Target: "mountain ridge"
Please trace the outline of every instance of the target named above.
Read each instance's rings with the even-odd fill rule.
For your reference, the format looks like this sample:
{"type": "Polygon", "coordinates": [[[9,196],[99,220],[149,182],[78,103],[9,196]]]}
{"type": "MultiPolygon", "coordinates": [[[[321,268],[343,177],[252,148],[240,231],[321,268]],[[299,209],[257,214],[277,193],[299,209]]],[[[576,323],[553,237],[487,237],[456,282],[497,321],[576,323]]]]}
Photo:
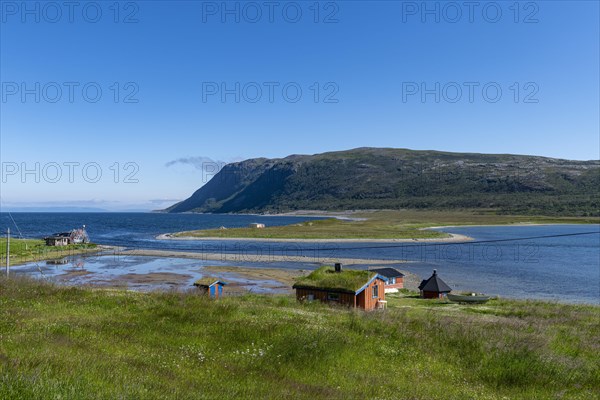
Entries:
{"type": "Polygon", "coordinates": [[[501,213],[597,216],[599,212],[600,160],[579,161],[537,156],[502,154],[458,153],[429,150],[360,147],[356,149],[306,155],[294,154],[280,159],[256,158],[225,165],[213,178],[188,198],[167,208],[166,212],[259,213],[287,212],[300,209],[329,210],[358,209],[490,209],[501,213]]]}

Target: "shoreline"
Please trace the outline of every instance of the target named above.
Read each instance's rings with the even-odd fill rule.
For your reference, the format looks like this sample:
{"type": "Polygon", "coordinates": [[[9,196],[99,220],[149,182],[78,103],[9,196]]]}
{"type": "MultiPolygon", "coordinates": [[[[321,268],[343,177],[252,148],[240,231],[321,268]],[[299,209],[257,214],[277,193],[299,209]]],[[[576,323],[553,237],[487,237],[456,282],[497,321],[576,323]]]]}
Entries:
{"type": "MultiPolygon", "coordinates": [[[[156,240],[172,240],[195,241],[199,240],[214,241],[243,241],[270,242],[313,243],[351,243],[355,242],[360,243],[420,243],[424,242],[429,243],[467,242],[475,239],[465,235],[448,233],[449,237],[443,238],[429,238],[415,239],[409,238],[369,239],[355,238],[349,239],[343,238],[321,239],[289,238],[231,238],[209,237],[201,237],[185,236],[177,237],[171,236],[177,233],[164,233],[155,237],[156,240]]],[[[427,230],[432,228],[423,228],[427,230]]]]}
{"type": "MultiPolygon", "coordinates": [[[[234,241],[257,242],[311,243],[350,243],[354,242],[359,243],[439,243],[466,242],[472,241],[475,239],[467,235],[455,233],[445,232],[450,237],[442,238],[336,238],[259,238],[237,237],[219,237],[209,236],[205,237],[191,236],[173,236],[182,232],[172,232],[170,233],[163,233],[155,236],[155,240],[208,241],[234,241]]],[[[427,227],[419,228],[419,230],[436,230],[448,228],[491,227],[514,227],[543,226],[579,225],[578,223],[570,222],[563,223],[559,222],[544,223],[514,222],[515,223],[497,224],[476,224],[454,225],[436,225],[427,227]]],[[[316,217],[327,217],[350,221],[357,221],[366,220],[369,218],[353,218],[340,215],[314,214],[307,214],[284,213],[280,214],[271,214],[268,216],[293,216],[316,217]]],[[[586,225],[600,225],[597,223],[580,223],[586,225]]]]}
{"type": "MultiPolygon", "coordinates": [[[[223,213],[225,214],[207,212],[203,213],[185,212],[179,214],[195,214],[218,215],[235,215],[265,217],[298,217],[321,218],[332,218],[349,221],[365,221],[371,219],[367,216],[353,217],[353,215],[359,214],[363,215],[381,212],[390,212],[415,211],[410,209],[404,210],[380,209],[366,209],[364,210],[330,211],[318,210],[301,210],[277,213],[223,213]]],[[[453,225],[444,225],[441,227],[466,226],[498,226],[523,225],[589,225],[600,224],[600,221],[594,222],[579,221],[561,222],[543,222],[539,223],[535,222],[510,222],[498,224],[453,225]]],[[[587,218],[579,216],[565,216],[559,217],[531,215],[509,215],[513,217],[534,218],[587,218]]],[[[441,210],[429,210],[435,212],[441,210]]],[[[597,217],[589,217],[592,218],[599,218],[597,217]]]]}
{"type": "MultiPolygon", "coordinates": [[[[92,249],[70,249],[63,252],[58,251],[54,254],[48,254],[40,256],[37,258],[30,256],[23,256],[25,257],[17,256],[10,260],[10,268],[20,266],[31,263],[45,263],[49,261],[59,260],[71,256],[100,254],[106,251],[117,249],[118,247],[114,246],[97,244],[97,247],[92,249]]],[[[6,268],[6,262],[3,258],[0,262],[0,268],[6,268]]]]}
{"type": "Polygon", "coordinates": [[[369,219],[365,217],[353,217],[350,215],[356,214],[356,211],[350,211],[332,212],[312,210],[301,210],[299,211],[288,212],[273,214],[241,214],[244,215],[255,215],[260,216],[279,217],[277,216],[286,217],[298,217],[321,218],[333,218],[345,221],[365,221],[369,219]]]}
{"type": "Polygon", "coordinates": [[[199,252],[143,249],[133,249],[129,250],[119,250],[110,254],[128,256],[145,256],[165,258],[184,258],[208,261],[235,262],[266,264],[280,262],[285,262],[311,264],[318,264],[336,262],[340,262],[347,265],[354,265],[375,264],[379,265],[402,264],[410,261],[402,260],[366,259],[310,256],[296,255],[277,255],[271,254],[261,255],[254,255],[235,253],[203,253],[199,252]]]}
{"type": "Polygon", "coordinates": [[[456,228],[481,227],[512,227],[519,226],[517,227],[540,226],[548,226],[581,225],[600,225],[600,223],[577,223],[569,222],[561,223],[557,222],[549,223],[538,223],[518,222],[513,223],[499,224],[482,224],[450,225],[430,226],[432,227],[420,228],[424,230],[433,229],[456,228]]]}

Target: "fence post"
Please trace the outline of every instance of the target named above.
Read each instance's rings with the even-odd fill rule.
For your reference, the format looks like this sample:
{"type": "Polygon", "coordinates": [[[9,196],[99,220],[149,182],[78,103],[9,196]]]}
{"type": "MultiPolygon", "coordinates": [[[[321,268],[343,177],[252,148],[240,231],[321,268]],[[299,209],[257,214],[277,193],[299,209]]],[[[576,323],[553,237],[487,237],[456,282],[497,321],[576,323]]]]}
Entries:
{"type": "Polygon", "coordinates": [[[6,251],[6,274],[7,278],[9,277],[10,263],[10,228],[7,228],[7,232],[6,251]]]}

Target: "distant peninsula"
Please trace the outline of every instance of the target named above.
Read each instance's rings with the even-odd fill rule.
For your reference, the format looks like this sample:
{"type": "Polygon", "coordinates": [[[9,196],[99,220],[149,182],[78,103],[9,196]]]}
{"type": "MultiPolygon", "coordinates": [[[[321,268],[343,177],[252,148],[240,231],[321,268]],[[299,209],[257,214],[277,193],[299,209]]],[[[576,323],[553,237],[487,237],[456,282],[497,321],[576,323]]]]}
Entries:
{"type": "Polygon", "coordinates": [[[351,150],[310,155],[293,155],[278,159],[256,158],[226,165],[208,182],[185,200],[162,211],[174,213],[191,212],[218,213],[283,213],[298,210],[321,210],[325,211],[391,209],[438,210],[485,210],[500,214],[591,217],[600,215],[600,160],[577,161],[525,155],[458,153],[387,148],[360,148],[351,150]]]}

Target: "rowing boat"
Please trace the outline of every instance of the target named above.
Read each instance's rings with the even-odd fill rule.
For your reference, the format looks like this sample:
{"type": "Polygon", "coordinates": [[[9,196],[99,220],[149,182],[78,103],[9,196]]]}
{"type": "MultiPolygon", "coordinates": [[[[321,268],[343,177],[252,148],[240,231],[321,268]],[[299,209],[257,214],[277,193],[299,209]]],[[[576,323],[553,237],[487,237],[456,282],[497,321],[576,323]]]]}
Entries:
{"type": "Polygon", "coordinates": [[[472,293],[467,295],[448,294],[447,296],[450,301],[464,303],[483,303],[487,302],[490,298],[490,296],[479,294],[472,293]]]}

